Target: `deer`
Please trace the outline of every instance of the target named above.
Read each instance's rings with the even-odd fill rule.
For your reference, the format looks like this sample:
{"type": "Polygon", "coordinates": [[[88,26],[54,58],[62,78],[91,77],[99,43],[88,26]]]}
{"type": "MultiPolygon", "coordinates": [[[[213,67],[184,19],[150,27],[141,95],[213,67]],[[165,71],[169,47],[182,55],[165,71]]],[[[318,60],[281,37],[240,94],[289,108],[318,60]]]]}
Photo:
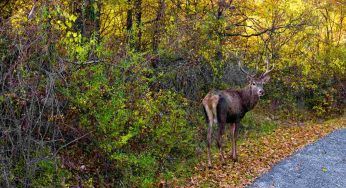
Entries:
{"type": "Polygon", "coordinates": [[[218,129],[216,141],[219,151],[221,163],[225,165],[225,161],[222,148],[222,137],[224,133],[226,125],[229,124],[230,131],[231,135],[232,145],[232,158],[235,163],[237,160],[237,155],[236,142],[238,134],[238,129],[240,126],[240,122],[247,112],[251,111],[255,107],[259,100],[264,94],[263,85],[268,82],[270,78],[269,73],[274,69],[274,65],[270,66],[268,59],[265,60],[266,64],[266,71],[262,74],[256,77],[256,73],[252,74],[243,69],[241,60],[238,57],[238,65],[240,69],[246,76],[248,81],[248,85],[240,89],[233,89],[231,88],[223,90],[212,90],[206,95],[202,101],[207,122],[208,123],[207,138],[208,166],[210,168],[212,167],[211,158],[211,153],[210,149],[212,141],[212,136],[213,124],[218,124],[218,129]]]}

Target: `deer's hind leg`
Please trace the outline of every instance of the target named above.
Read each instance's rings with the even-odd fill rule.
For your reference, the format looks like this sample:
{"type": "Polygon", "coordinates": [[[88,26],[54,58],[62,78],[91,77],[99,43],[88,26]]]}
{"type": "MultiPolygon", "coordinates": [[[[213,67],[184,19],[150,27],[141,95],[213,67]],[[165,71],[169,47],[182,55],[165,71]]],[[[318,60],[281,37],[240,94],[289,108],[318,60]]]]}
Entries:
{"type": "Polygon", "coordinates": [[[223,138],[222,138],[224,131],[225,127],[225,123],[221,123],[221,121],[219,124],[217,138],[217,145],[219,149],[220,157],[220,161],[221,159],[222,164],[225,164],[225,160],[224,158],[222,146],[223,144],[223,138]]]}
{"type": "Polygon", "coordinates": [[[217,95],[213,95],[211,98],[211,105],[213,117],[213,121],[216,125],[218,123],[217,118],[217,105],[219,100],[219,96],[217,95]]]}
{"type": "Polygon", "coordinates": [[[210,167],[212,166],[211,159],[211,150],[210,148],[212,143],[212,139],[213,123],[213,119],[214,119],[212,111],[208,106],[209,105],[204,105],[204,108],[208,125],[207,134],[207,145],[208,161],[208,167],[210,167]]]}

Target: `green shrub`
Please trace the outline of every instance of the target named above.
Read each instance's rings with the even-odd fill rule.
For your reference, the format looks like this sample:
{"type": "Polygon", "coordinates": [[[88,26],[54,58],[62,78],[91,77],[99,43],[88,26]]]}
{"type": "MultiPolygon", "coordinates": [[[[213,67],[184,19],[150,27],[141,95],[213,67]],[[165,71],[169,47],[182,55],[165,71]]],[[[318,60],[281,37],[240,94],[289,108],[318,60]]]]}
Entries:
{"type": "Polygon", "coordinates": [[[268,134],[272,132],[277,128],[277,124],[272,120],[267,118],[262,115],[254,113],[254,112],[251,111],[247,113],[241,122],[242,125],[240,129],[240,133],[253,132],[251,133],[263,135],[264,134],[268,134]]]}
{"type": "Polygon", "coordinates": [[[62,89],[62,93],[67,97],[70,102],[70,108],[79,112],[80,125],[84,128],[95,132],[93,133],[96,145],[109,155],[109,159],[114,161],[116,167],[120,173],[121,181],[129,186],[139,185],[146,186],[153,184],[159,178],[172,177],[166,174],[175,173],[175,167],[193,155],[195,150],[195,128],[189,122],[187,116],[188,103],[181,95],[167,90],[158,90],[152,86],[155,79],[152,68],[144,62],[140,55],[134,55],[114,66],[103,64],[93,65],[72,73],[71,85],[66,89],[62,89]]]}

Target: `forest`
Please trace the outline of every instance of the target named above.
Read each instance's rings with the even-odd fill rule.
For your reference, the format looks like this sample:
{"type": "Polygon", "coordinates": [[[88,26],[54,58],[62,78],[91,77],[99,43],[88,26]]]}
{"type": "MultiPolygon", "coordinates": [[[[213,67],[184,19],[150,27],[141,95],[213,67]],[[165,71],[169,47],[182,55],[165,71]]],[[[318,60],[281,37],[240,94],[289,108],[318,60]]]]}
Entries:
{"type": "MultiPolygon", "coordinates": [[[[345,124],[344,118],[346,102],[346,0],[110,0],[0,0],[0,187],[205,187],[222,186],[211,180],[222,179],[223,183],[232,187],[244,187],[271,165],[306,144],[345,124]],[[265,72],[269,63],[274,67],[268,83],[264,85],[265,94],[254,109],[246,114],[239,129],[239,161],[228,170],[230,178],[225,178],[217,173],[223,170],[218,161],[218,150],[213,143],[212,150],[215,165],[214,169],[208,170],[206,166],[207,154],[207,125],[201,100],[213,89],[241,88],[248,84],[247,78],[239,66],[238,59],[242,60],[242,68],[253,74],[265,72]],[[267,154],[271,150],[273,155],[267,154]]],[[[230,148],[230,141],[225,141],[226,148],[230,148]]],[[[232,163],[227,151],[227,163],[232,163]]]]}

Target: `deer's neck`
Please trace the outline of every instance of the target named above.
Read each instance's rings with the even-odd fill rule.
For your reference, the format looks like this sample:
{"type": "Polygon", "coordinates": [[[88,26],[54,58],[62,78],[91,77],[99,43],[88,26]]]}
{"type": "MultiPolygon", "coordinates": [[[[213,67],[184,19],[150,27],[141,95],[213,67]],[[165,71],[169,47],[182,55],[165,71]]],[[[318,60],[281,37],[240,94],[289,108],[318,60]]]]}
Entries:
{"type": "Polygon", "coordinates": [[[242,103],[243,108],[247,111],[249,111],[253,109],[256,105],[259,99],[259,98],[258,94],[254,93],[251,88],[252,87],[248,86],[240,90],[241,96],[243,102],[242,103]]]}

